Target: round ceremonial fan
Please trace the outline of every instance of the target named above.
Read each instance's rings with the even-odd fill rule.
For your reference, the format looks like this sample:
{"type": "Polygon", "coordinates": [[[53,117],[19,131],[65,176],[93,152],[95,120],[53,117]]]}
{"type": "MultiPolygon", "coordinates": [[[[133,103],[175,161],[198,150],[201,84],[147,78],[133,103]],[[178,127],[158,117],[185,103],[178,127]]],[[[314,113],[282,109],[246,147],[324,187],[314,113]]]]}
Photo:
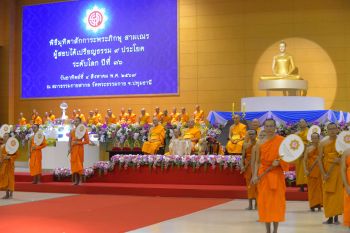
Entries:
{"type": "Polygon", "coordinates": [[[42,131],[38,131],[34,136],[34,141],[35,145],[40,146],[42,143],[44,139],[44,135],[42,131]]]}
{"type": "Polygon", "coordinates": [[[344,151],[348,149],[350,149],[350,131],[343,131],[337,136],[336,143],[336,149],[339,154],[343,154],[344,151]]]}
{"type": "Polygon", "coordinates": [[[314,133],[318,133],[320,136],[321,132],[321,128],[319,126],[315,125],[314,125],[310,127],[308,131],[307,138],[308,141],[311,142],[311,135],[314,133]]]}
{"type": "Polygon", "coordinates": [[[76,128],[75,133],[75,137],[79,139],[82,139],[83,138],[85,134],[87,129],[86,129],[85,125],[81,124],[79,124],[76,128]]]}
{"type": "Polygon", "coordinates": [[[10,126],[7,124],[3,124],[0,129],[0,137],[4,137],[2,136],[6,133],[10,133],[10,126]]]}
{"type": "Polygon", "coordinates": [[[294,161],[296,160],[303,154],[304,150],[304,144],[302,140],[298,135],[292,134],[288,136],[287,136],[282,142],[279,148],[279,153],[281,157],[282,160],[289,163],[294,161]]]}
{"type": "Polygon", "coordinates": [[[5,147],[5,149],[8,154],[13,154],[17,152],[15,151],[17,151],[19,147],[19,143],[17,139],[14,137],[10,137],[7,141],[5,147]]]}

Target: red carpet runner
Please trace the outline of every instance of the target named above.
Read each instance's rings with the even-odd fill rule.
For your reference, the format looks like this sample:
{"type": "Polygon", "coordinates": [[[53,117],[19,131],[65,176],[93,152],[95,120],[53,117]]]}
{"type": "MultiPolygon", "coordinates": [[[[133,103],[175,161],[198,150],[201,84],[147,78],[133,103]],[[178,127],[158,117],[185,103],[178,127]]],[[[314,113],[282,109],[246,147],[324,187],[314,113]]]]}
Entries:
{"type": "Polygon", "coordinates": [[[129,231],[170,219],[188,214],[217,205],[230,201],[229,199],[179,198],[118,196],[112,195],[79,195],[42,201],[15,205],[0,207],[0,232],[7,233],[93,233],[99,232],[104,233],[113,233],[129,231]]]}

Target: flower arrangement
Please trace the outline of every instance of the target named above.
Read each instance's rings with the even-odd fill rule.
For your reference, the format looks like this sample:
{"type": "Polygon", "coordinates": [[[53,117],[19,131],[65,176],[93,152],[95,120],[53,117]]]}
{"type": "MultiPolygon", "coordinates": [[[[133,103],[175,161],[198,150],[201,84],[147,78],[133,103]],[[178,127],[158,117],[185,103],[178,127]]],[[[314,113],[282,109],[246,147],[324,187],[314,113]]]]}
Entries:
{"type": "Polygon", "coordinates": [[[54,178],[57,180],[59,180],[67,178],[71,176],[72,174],[71,175],[71,170],[67,168],[55,168],[53,174],[54,178]]]}
{"type": "Polygon", "coordinates": [[[219,155],[182,155],[184,156],[176,155],[172,155],[168,156],[162,155],[131,155],[114,155],[111,159],[112,163],[117,165],[121,168],[127,169],[129,167],[134,167],[138,168],[141,166],[148,166],[155,169],[155,168],[159,167],[163,169],[167,169],[170,166],[182,167],[186,169],[191,166],[194,169],[198,169],[202,166],[206,168],[206,167],[210,167],[214,169],[218,166],[221,168],[225,169],[229,167],[232,169],[238,169],[240,164],[241,156],[233,155],[227,155],[223,156],[219,155]]]}
{"type": "Polygon", "coordinates": [[[26,125],[20,126],[21,125],[16,125],[16,126],[13,133],[16,138],[21,142],[22,146],[26,145],[25,144],[30,138],[33,134],[30,123],[26,125]]]}
{"type": "Polygon", "coordinates": [[[289,186],[293,186],[292,185],[296,180],[296,172],[294,171],[288,171],[284,172],[284,173],[287,185],[289,186]]]}
{"type": "Polygon", "coordinates": [[[112,162],[108,161],[98,161],[100,162],[96,162],[93,166],[93,169],[98,170],[100,175],[103,174],[107,174],[108,171],[112,171],[114,168],[114,164],[112,162]]]}

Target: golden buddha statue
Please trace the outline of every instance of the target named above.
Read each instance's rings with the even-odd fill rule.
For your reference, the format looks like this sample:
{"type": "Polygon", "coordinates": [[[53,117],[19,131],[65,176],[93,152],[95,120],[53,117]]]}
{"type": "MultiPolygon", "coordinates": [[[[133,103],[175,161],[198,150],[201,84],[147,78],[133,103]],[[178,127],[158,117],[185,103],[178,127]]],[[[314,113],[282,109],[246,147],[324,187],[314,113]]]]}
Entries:
{"type": "Polygon", "coordinates": [[[292,56],[286,53],[286,43],[283,41],[281,41],[279,46],[280,54],[274,56],[272,66],[273,75],[265,76],[260,77],[261,80],[276,80],[281,79],[298,80],[302,80],[302,79],[298,74],[298,70],[296,66],[295,68],[294,62],[292,56]]]}

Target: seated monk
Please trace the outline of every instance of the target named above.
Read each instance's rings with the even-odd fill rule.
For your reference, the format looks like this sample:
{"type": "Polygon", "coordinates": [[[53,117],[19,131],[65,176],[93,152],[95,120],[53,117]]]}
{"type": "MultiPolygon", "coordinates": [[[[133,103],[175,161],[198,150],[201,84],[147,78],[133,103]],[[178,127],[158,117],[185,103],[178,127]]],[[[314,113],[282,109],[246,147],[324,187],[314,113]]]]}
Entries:
{"type": "Polygon", "coordinates": [[[153,115],[153,117],[157,117],[159,121],[161,121],[163,114],[160,110],[161,109],[157,106],[156,108],[155,106],[155,111],[153,115]]]}
{"type": "Polygon", "coordinates": [[[240,123],[240,116],[236,114],[236,115],[233,116],[234,124],[230,127],[229,132],[229,140],[226,146],[226,149],[229,154],[241,154],[242,152],[242,148],[244,140],[246,133],[246,125],[240,123]]]}
{"type": "Polygon", "coordinates": [[[166,108],[163,112],[163,114],[161,118],[161,122],[163,126],[166,126],[167,124],[171,124],[172,117],[169,115],[168,116],[168,111],[166,108]]]}
{"type": "Polygon", "coordinates": [[[190,119],[188,122],[188,129],[184,131],[184,134],[183,139],[187,139],[191,140],[192,144],[191,151],[193,152],[195,151],[195,147],[201,137],[201,133],[199,129],[196,127],[194,127],[195,125],[194,119],[190,119]]]}
{"type": "Polygon", "coordinates": [[[263,76],[259,79],[264,80],[276,80],[280,79],[299,80],[303,79],[298,75],[298,69],[295,67],[294,62],[292,56],[286,53],[286,43],[283,41],[281,41],[279,46],[280,54],[274,56],[273,61],[272,67],[273,75],[267,76],[263,76]]]}
{"type": "Polygon", "coordinates": [[[26,119],[23,115],[23,114],[24,113],[20,112],[20,116],[18,122],[20,126],[23,126],[27,124],[26,119]]]}
{"type": "Polygon", "coordinates": [[[142,152],[145,154],[156,154],[160,147],[164,145],[165,133],[165,129],[164,128],[161,124],[160,125],[157,117],[154,117],[153,120],[153,124],[154,126],[150,128],[148,136],[148,141],[144,142],[143,146],[142,147],[142,152]]]}
{"type": "Polygon", "coordinates": [[[138,121],[140,126],[142,126],[146,124],[150,124],[151,122],[151,118],[149,114],[150,113],[147,113],[145,108],[142,108],[141,111],[141,115],[139,117],[139,121],[138,121]]]}
{"type": "Polygon", "coordinates": [[[199,124],[204,122],[204,111],[200,109],[200,106],[198,105],[196,105],[195,110],[193,114],[193,118],[194,118],[196,124],[199,124]]]}
{"type": "Polygon", "coordinates": [[[127,123],[128,115],[127,111],[126,113],[124,106],[123,108],[122,106],[121,111],[119,115],[119,122],[120,124],[127,123]]]}
{"type": "Polygon", "coordinates": [[[130,124],[135,124],[136,122],[136,114],[132,112],[132,108],[128,108],[128,112],[127,123],[130,124]]]}

